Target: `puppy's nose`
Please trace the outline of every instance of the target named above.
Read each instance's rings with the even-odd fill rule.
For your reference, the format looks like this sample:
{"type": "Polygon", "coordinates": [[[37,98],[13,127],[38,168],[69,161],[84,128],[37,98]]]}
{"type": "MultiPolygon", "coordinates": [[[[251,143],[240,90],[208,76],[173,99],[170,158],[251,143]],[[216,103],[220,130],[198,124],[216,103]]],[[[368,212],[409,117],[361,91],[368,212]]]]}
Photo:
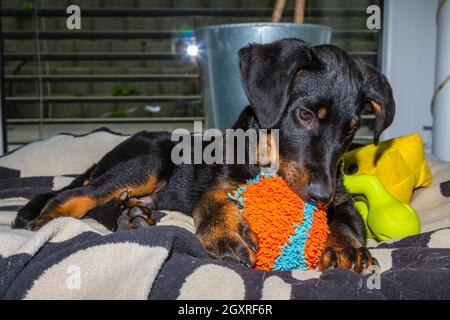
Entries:
{"type": "Polygon", "coordinates": [[[332,188],[319,183],[313,182],[309,184],[307,192],[308,193],[309,201],[315,204],[320,203],[327,205],[330,204],[333,199],[333,195],[332,188]]]}

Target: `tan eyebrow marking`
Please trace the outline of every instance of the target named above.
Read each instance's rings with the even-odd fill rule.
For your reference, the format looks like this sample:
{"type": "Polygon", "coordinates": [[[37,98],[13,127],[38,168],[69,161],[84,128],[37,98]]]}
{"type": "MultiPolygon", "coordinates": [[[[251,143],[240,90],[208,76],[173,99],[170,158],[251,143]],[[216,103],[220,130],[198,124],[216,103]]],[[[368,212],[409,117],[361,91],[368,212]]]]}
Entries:
{"type": "Polygon", "coordinates": [[[373,100],[371,100],[371,104],[373,109],[376,114],[382,113],[381,112],[381,107],[379,103],[373,100]]]}
{"type": "Polygon", "coordinates": [[[325,107],[321,107],[319,110],[318,115],[319,119],[323,119],[327,116],[328,112],[328,109],[325,107]]]}
{"type": "Polygon", "coordinates": [[[357,124],[357,120],[354,116],[351,120],[350,124],[350,128],[354,128],[357,124]]]}

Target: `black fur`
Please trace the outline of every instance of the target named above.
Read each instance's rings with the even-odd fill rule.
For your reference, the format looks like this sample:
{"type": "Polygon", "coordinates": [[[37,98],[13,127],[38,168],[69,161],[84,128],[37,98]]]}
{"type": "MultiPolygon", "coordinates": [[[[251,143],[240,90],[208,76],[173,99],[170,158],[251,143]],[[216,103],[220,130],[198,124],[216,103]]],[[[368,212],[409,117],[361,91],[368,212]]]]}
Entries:
{"type": "MultiPolygon", "coordinates": [[[[307,201],[327,203],[330,228],[346,246],[358,248],[365,245],[365,231],[363,223],[343,185],[338,165],[343,154],[348,148],[361,121],[361,114],[371,108],[371,101],[375,101],[381,108],[377,114],[374,139],[376,143],[381,133],[392,121],[395,109],[392,91],[386,78],[375,69],[361,61],[354,59],[341,49],[331,45],[313,46],[298,39],[285,39],[269,44],[252,44],[239,51],[241,76],[250,104],[241,114],[234,127],[243,129],[276,128],[280,130],[279,156],[280,160],[280,171],[291,188],[307,201]]],[[[61,203],[73,196],[84,194],[99,196],[106,193],[115,186],[139,182],[151,173],[166,183],[157,196],[157,209],[179,210],[194,215],[198,235],[213,255],[219,258],[236,260],[251,265],[256,243],[251,238],[251,232],[245,222],[241,222],[237,230],[223,230],[223,234],[213,233],[211,226],[220,224],[222,229],[228,229],[225,217],[221,215],[228,202],[204,201],[205,194],[224,183],[243,183],[259,171],[258,166],[249,164],[235,165],[176,165],[172,163],[170,156],[174,142],[170,141],[170,134],[140,132],[117,146],[75,183],[59,192],[41,196],[34,199],[20,211],[14,225],[21,228],[50,206],[61,203]],[[91,182],[88,186],[81,186],[80,181],[87,179],[91,182]]],[[[340,245],[334,241],[328,245],[337,249],[340,245]]]]}

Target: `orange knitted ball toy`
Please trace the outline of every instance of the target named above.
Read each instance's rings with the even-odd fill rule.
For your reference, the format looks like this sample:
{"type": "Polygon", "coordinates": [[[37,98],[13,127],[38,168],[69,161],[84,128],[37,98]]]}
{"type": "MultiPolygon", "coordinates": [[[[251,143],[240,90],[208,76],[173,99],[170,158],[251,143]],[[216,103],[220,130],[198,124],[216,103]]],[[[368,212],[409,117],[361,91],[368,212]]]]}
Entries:
{"type": "Polygon", "coordinates": [[[301,198],[290,189],[282,178],[274,175],[266,176],[260,174],[254,179],[249,180],[246,184],[239,187],[230,197],[237,201],[244,207],[243,214],[252,229],[257,235],[259,243],[255,268],[263,270],[288,270],[299,269],[303,270],[315,268],[319,261],[329,234],[325,208],[304,202],[301,198]]]}

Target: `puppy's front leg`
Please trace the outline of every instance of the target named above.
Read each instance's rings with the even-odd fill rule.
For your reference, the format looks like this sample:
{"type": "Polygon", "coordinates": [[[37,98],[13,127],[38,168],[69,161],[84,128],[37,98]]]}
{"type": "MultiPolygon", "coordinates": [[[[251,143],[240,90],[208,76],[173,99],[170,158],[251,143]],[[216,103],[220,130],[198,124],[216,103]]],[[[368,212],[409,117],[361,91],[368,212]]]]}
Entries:
{"type": "Polygon", "coordinates": [[[365,247],[366,243],[366,232],[363,220],[357,211],[349,194],[342,192],[336,196],[334,201],[328,209],[328,214],[330,233],[328,238],[318,267],[321,272],[331,267],[337,267],[351,269],[359,273],[368,268],[374,265],[378,265],[377,260],[371,256],[369,250],[365,247]]]}
{"type": "Polygon", "coordinates": [[[236,202],[229,198],[228,193],[231,188],[223,187],[217,187],[204,194],[195,206],[193,213],[194,223],[196,227],[196,233],[203,244],[214,258],[225,260],[230,260],[239,262],[249,267],[254,265],[256,258],[256,253],[258,246],[258,241],[256,236],[249,227],[244,219],[236,202]]]}

